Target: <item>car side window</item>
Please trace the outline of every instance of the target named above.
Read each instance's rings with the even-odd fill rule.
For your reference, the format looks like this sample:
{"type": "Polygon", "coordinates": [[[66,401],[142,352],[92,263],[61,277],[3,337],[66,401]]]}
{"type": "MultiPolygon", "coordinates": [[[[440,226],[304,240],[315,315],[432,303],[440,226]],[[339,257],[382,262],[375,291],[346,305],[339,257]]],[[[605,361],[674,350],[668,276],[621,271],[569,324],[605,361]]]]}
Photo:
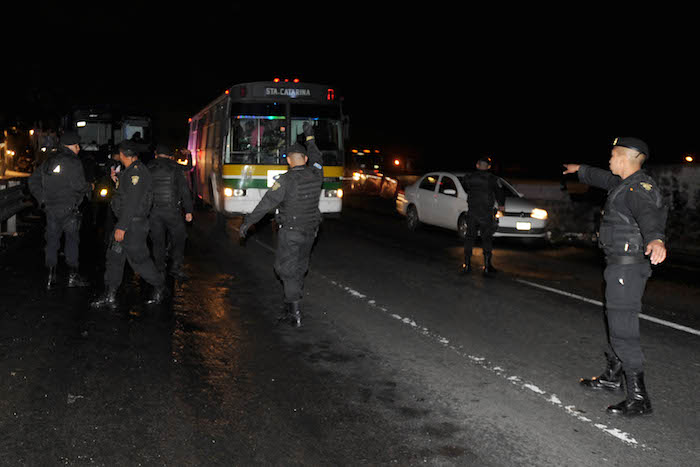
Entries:
{"type": "Polygon", "coordinates": [[[437,185],[438,177],[437,175],[426,175],[428,176],[424,177],[419,186],[420,189],[428,190],[429,191],[434,192],[436,185],[437,185]]]}
{"type": "Polygon", "coordinates": [[[456,184],[452,177],[448,176],[443,176],[440,182],[439,189],[439,193],[450,196],[457,197],[457,193],[458,193],[456,184]]]}

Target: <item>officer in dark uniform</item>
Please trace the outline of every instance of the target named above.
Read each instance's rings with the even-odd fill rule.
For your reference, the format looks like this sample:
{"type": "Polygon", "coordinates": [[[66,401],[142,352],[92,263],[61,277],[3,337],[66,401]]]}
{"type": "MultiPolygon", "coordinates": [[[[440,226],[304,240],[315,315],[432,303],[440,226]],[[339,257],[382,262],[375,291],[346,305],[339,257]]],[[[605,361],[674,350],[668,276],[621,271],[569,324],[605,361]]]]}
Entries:
{"type": "Polygon", "coordinates": [[[36,169],[30,177],[28,183],[30,191],[46,212],[46,233],[45,264],[49,270],[47,289],[52,288],[56,282],[56,269],[61,238],[65,234],[64,254],[66,262],[69,268],[68,287],[88,286],[88,282],[79,274],[79,249],[81,216],[78,207],[92,186],[86,181],[82,164],[77,155],[80,150],[80,139],[77,134],[69,132],[61,135],[59,151],[50,157],[36,169]]]}
{"type": "Polygon", "coordinates": [[[283,282],[286,311],[280,319],[289,318],[295,327],[301,326],[301,312],[299,304],[302,296],[304,277],[308,269],[310,255],[321,219],[319,201],[322,189],[323,175],[322,156],[314,141],[313,127],[308,122],[303,125],[306,147],[296,143],[288,149],[286,158],[290,169],[277,180],[264,196],[254,210],[246,216],[240,228],[239,234],[243,239],[247,234],[249,227],[263,218],[265,214],[275,208],[280,208],[276,218],[279,228],[275,264],[275,270],[283,282]]]}
{"type": "Polygon", "coordinates": [[[153,205],[150,215],[150,235],[155,265],[160,272],[164,272],[166,268],[167,244],[166,234],[170,236],[171,248],[170,257],[171,261],[170,275],[177,280],[186,280],[187,276],[182,270],[186,237],[186,230],[182,214],[183,208],[185,213],[185,221],[191,222],[193,209],[192,197],[181,165],[174,161],[168,148],[163,145],[157,145],[155,153],[155,159],[147,164],[152,177],[153,185],[153,205]]]}
{"type": "Polygon", "coordinates": [[[157,304],[163,302],[167,291],[163,274],[158,271],[151,259],[147,244],[149,225],[148,217],[152,203],[153,195],[151,190],[152,182],[149,170],[139,159],[136,145],[130,141],[124,141],[119,145],[121,162],[125,169],[119,173],[111,205],[117,219],[112,237],[112,243],[106,254],[105,291],[101,296],[91,303],[91,307],[107,307],[116,308],[117,304],[116,293],[122,281],[124,264],[127,259],[135,272],[154,288],[147,304],[157,304]]]}
{"type": "Polygon", "coordinates": [[[484,275],[489,275],[498,271],[492,266],[493,236],[497,229],[498,225],[493,206],[498,202],[499,210],[504,211],[505,197],[498,178],[489,171],[491,167],[491,158],[482,156],[476,163],[476,171],[468,173],[462,178],[462,183],[468,195],[467,230],[464,241],[464,262],[461,273],[466,274],[472,271],[471,265],[472,247],[478,231],[481,235],[484,260],[484,275]]]}
{"type": "Polygon", "coordinates": [[[642,298],[646,283],[651,274],[651,264],[659,264],[666,259],[665,230],[667,210],[655,181],[640,168],[649,155],[647,144],[638,138],[621,137],[614,140],[609,171],[578,164],[565,164],[564,174],[577,173],[581,182],[607,190],[608,194],[600,227],[599,243],[606,256],[605,280],[606,320],[609,346],[606,353],[607,365],[605,371],[598,377],[580,379],[582,386],[593,389],[621,390],[624,378],[627,394],[626,400],[606,408],[609,413],[628,415],[650,414],[653,410],[644,384],[643,355],[640,344],[639,321],[642,298]]]}

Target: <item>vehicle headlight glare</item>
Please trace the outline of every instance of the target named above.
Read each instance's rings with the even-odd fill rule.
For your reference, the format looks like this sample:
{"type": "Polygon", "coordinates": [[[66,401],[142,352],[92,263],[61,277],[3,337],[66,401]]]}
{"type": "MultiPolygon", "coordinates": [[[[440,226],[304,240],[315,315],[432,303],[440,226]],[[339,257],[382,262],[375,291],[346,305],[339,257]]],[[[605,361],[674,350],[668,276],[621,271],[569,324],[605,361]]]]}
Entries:
{"type": "Polygon", "coordinates": [[[543,220],[547,219],[548,215],[547,211],[542,209],[536,208],[531,212],[531,217],[536,219],[543,220]]]}
{"type": "Polygon", "coordinates": [[[106,197],[108,193],[108,189],[106,188],[102,188],[99,193],[101,197],[106,197]]]}
{"type": "Polygon", "coordinates": [[[332,190],[326,190],[325,192],[325,196],[330,198],[331,197],[343,198],[343,190],[341,189],[334,189],[332,190]]]}
{"type": "Polygon", "coordinates": [[[230,197],[233,196],[233,189],[227,187],[225,188],[224,189],[224,194],[226,197],[230,197]]]}

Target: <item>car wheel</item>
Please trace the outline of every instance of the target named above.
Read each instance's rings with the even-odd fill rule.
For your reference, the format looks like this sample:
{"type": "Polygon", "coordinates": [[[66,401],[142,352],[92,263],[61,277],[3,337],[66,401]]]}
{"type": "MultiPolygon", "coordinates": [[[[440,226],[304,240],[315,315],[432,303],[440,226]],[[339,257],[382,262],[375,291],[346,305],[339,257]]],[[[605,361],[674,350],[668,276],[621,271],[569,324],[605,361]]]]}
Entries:
{"type": "Polygon", "coordinates": [[[410,231],[415,231],[420,223],[417,210],[415,206],[412,205],[408,207],[406,217],[407,226],[410,231]]]}
{"type": "Polygon", "coordinates": [[[466,213],[462,213],[459,217],[458,219],[457,226],[457,232],[459,236],[462,240],[466,237],[468,228],[467,220],[467,216],[466,213]]]}

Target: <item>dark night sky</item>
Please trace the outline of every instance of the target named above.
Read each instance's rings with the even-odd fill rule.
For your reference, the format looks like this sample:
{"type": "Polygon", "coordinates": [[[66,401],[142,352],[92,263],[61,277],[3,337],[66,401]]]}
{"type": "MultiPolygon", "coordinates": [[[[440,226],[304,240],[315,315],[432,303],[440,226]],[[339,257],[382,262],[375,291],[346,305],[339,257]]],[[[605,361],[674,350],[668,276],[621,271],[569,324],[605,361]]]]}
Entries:
{"type": "Polygon", "coordinates": [[[46,6],[9,13],[9,35],[18,39],[4,48],[5,75],[11,79],[2,88],[0,113],[6,118],[21,113],[31,117],[42,112],[61,110],[73,103],[131,104],[155,115],[156,137],[173,145],[185,142],[187,118],[235,82],[266,80],[276,76],[300,77],[303,81],[333,84],[345,98],[345,109],[352,121],[352,144],[379,146],[394,154],[414,154],[433,167],[466,168],[484,151],[504,165],[524,165],[551,175],[557,173],[559,161],[583,161],[606,164],[611,139],[623,135],[644,137],[650,144],[655,162],[676,162],[685,152],[700,152],[698,140],[700,91],[687,49],[695,49],[692,30],[679,23],[685,15],[675,11],[667,23],[662,13],[591,11],[473,10],[464,15],[445,6],[428,11],[426,3],[412,10],[404,7],[376,12],[372,3],[348,3],[340,13],[326,3],[251,3],[249,7],[200,1],[185,7],[172,3],[156,11],[145,11],[141,3],[119,2],[76,3],[71,6],[46,6]]]}

